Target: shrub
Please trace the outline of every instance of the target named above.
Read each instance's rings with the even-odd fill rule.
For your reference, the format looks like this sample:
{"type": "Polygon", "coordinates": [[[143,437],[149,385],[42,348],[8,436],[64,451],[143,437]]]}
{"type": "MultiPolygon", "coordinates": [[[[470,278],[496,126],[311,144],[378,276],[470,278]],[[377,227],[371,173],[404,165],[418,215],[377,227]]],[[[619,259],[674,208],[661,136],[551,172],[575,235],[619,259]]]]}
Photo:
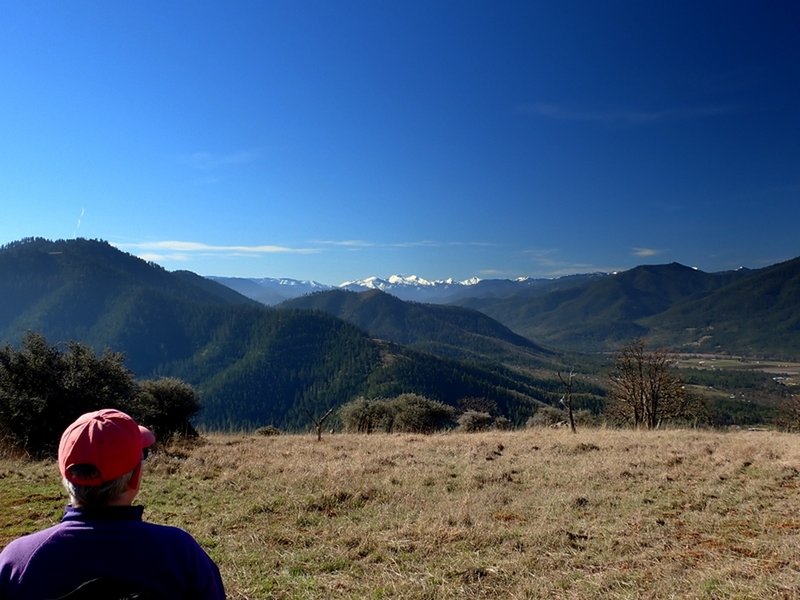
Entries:
{"type": "Polygon", "coordinates": [[[486,430],[491,427],[493,420],[490,414],[486,412],[481,412],[473,410],[467,410],[459,416],[457,420],[459,431],[472,432],[486,430]]]}
{"type": "Polygon", "coordinates": [[[566,420],[566,414],[562,411],[550,406],[545,406],[537,409],[537,411],[527,420],[526,427],[547,427],[566,420]]]}
{"type": "Polygon", "coordinates": [[[281,430],[276,427],[272,425],[268,425],[259,428],[255,430],[256,435],[269,436],[276,436],[282,434],[281,430]]]}
{"type": "Polygon", "coordinates": [[[386,432],[399,431],[422,433],[429,433],[450,426],[456,410],[449,405],[415,394],[408,393],[389,399],[369,399],[360,397],[342,406],[339,410],[339,416],[346,430],[351,432],[370,433],[378,428],[386,432]]]}
{"type": "Polygon", "coordinates": [[[386,401],[379,399],[367,399],[362,396],[340,407],[339,416],[347,432],[368,433],[381,428],[389,433],[393,427],[393,416],[386,401]]]}
{"type": "Polygon", "coordinates": [[[507,418],[503,416],[499,416],[494,419],[493,426],[495,429],[504,430],[508,430],[512,428],[512,422],[507,418]]]}
{"type": "Polygon", "coordinates": [[[395,430],[418,433],[428,433],[451,426],[455,411],[453,407],[437,401],[415,394],[401,394],[388,402],[394,416],[393,421],[395,430]]]}
{"type": "Polygon", "coordinates": [[[138,421],[152,429],[158,440],[166,441],[176,435],[190,438],[197,437],[197,433],[189,420],[199,411],[200,406],[196,392],[190,385],[176,378],[162,378],[155,380],[146,380],[140,383],[137,394],[131,406],[131,415],[138,421]]]}

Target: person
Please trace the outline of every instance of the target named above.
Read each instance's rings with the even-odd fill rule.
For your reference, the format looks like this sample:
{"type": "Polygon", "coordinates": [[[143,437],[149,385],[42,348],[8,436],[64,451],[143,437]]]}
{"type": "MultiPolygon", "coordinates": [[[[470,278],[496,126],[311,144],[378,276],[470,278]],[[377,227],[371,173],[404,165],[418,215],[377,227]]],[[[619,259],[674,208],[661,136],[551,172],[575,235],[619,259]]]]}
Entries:
{"type": "Polygon", "coordinates": [[[132,505],[141,485],[144,453],[156,442],[153,433],[119,410],[105,409],[82,415],[64,431],[59,444],[58,457],[59,470],[71,500],[59,524],[14,540],[0,552],[0,598],[7,600],[47,600],[78,597],[112,597],[79,593],[85,590],[120,584],[136,592],[121,597],[184,599],[225,599],[225,592],[218,567],[190,534],[178,528],[142,521],[144,507],[132,505]]]}

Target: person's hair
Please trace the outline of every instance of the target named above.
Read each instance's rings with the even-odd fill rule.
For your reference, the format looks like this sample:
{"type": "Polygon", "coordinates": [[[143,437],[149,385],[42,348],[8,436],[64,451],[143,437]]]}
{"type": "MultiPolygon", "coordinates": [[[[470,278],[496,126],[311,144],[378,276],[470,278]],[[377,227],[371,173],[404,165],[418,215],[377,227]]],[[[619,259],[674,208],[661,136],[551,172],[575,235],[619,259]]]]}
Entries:
{"type": "MultiPolygon", "coordinates": [[[[101,508],[109,505],[124,494],[135,471],[135,469],[115,479],[97,486],[89,486],[77,485],[64,478],[63,483],[74,506],[84,508],[101,508]]],[[[96,466],[85,464],[80,464],[70,467],[70,473],[80,478],[94,478],[100,476],[96,466]]]]}

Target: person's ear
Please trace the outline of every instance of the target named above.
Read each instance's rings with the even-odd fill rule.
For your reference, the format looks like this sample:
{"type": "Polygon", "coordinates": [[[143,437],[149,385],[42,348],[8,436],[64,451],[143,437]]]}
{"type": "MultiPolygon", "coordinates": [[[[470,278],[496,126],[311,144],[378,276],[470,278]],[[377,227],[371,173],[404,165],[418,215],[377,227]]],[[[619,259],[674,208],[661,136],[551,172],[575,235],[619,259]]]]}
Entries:
{"type": "Polygon", "coordinates": [[[139,490],[140,488],[142,473],[142,464],[141,461],[134,471],[128,483],[127,489],[132,490],[139,490]]]}

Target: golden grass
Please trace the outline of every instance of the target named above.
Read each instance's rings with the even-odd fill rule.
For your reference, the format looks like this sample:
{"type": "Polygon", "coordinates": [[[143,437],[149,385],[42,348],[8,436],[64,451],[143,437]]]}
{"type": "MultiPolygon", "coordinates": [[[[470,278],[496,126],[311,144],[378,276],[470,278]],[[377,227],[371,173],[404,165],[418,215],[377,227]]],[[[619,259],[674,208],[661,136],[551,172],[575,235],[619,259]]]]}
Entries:
{"type": "MultiPolygon", "coordinates": [[[[576,436],[562,430],[536,429],[522,431],[433,435],[333,435],[318,442],[311,436],[209,435],[198,448],[172,448],[148,461],[142,500],[150,520],[182,526],[194,534],[219,563],[230,598],[399,598],[422,599],[477,598],[800,598],[800,436],[768,432],[628,431],[581,429],[576,436]]],[[[0,528],[0,546],[22,532],[48,525],[58,519],[61,502],[53,464],[0,460],[0,500],[5,509],[0,528]]]]}

